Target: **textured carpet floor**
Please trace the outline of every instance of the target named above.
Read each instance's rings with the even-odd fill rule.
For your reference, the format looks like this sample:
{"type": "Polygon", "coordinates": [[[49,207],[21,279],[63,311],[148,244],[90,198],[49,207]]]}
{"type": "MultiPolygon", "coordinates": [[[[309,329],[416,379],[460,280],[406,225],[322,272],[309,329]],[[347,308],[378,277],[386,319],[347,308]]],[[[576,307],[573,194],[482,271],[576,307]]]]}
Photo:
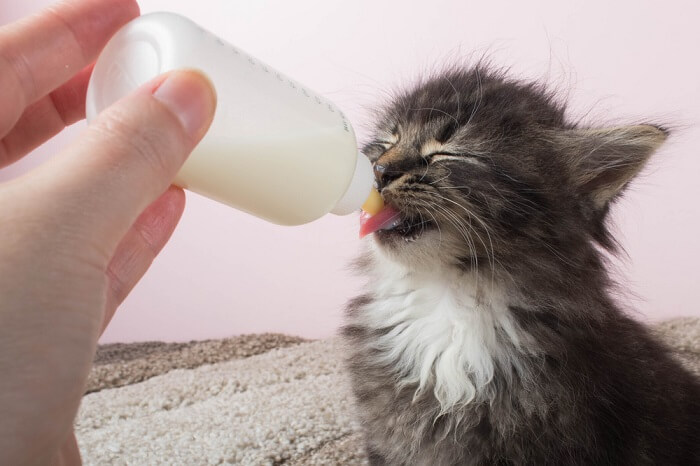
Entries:
{"type": "MultiPolygon", "coordinates": [[[[264,334],[181,344],[145,343],[126,345],[108,345],[100,347],[76,424],[76,432],[85,464],[147,465],[164,464],[191,465],[220,464],[265,465],[365,465],[358,426],[353,422],[353,406],[342,364],[342,346],[337,339],[312,341],[281,335],[264,334]]],[[[675,356],[700,376],[700,319],[677,319],[659,324],[655,330],[674,349],[675,356]]]]}

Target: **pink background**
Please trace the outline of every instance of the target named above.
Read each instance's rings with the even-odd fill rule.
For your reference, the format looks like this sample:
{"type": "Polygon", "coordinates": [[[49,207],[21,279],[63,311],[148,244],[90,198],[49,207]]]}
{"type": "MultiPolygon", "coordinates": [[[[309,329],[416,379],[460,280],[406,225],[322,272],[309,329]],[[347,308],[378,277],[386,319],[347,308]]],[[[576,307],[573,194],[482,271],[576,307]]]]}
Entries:
{"type": "MultiPolygon", "coordinates": [[[[265,0],[247,1],[209,0],[142,0],[142,12],[169,10],[183,14],[335,101],[351,117],[361,138],[366,134],[367,112],[387,90],[411,81],[416,73],[455,59],[488,51],[495,63],[511,66],[516,75],[546,79],[570,96],[572,115],[588,115],[587,120],[611,122],[659,121],[677,128],[674,135],[613,213],[628,256],[617,263],[620,279],[630,292],[624,298],[642,319],[653,320],[679,315],[700,315],[697,293],[700,252],[696,236],[700,221],[698,174],[700,170],[700,69],[697,48],[700,43],[699,9],[695,1],[531,1],[525,2],[441,0],[426,2],[359,0],[347,2],[320,0],[265,0]]],[[[116,315],[102,341],[183,340],[219,337],[233,334],[270,331],[318,337],[332,335],[340,324],[343,304],[360,289],[362,282],[345,269],[358,250],[357,218],[328,216],[308,226],[288,228],[271,225],[190,193],[187,210],[170,243],[116,315]]],[[[43,161],[83,129],[77,125],[24,160],[0,173],[0,180],[9,178],[43,161]]],[[[50,2],[42,0],[2,2],[0,19],[3,23],[23,16],[50,2]]]]}

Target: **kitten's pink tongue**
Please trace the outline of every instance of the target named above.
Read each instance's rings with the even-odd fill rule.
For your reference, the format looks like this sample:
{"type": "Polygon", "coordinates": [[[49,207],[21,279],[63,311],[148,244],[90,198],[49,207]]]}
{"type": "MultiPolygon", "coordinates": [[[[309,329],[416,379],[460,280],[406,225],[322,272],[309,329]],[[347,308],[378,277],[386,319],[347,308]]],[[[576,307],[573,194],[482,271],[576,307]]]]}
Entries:
{"type": "Polygon", "coordinates": [[[362,211],[360,218],[360,230],[359,234],[361,239],[362,238],[367,235],[383,229],[390,229],[396,226],[400,223],[400,213],[391,206],[386,205],[383,209],[375,215],[371,215],[366,212],[362,211]]]}

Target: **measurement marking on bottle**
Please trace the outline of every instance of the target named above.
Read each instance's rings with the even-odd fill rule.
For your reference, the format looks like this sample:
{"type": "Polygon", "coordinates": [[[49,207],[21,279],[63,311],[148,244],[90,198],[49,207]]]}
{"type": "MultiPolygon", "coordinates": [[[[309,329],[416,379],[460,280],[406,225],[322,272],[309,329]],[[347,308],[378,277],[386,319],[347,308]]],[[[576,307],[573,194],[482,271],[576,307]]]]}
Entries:
{"type": "MultiPolygon", "coordinates": [[[[224,42],[219,38],[212,35],[216,40],[219,45],[223,45],[227,47],[234,53],[247,59],[250,65],[261,69],[268,74],[273,74],[281,82],[286,82],[290,88],[302,93],[306,98],[315,100],[318,105],[325,105],[326,109],[331,113],[338,113],[341,119],[343,130],[348,133],[351,133],[350,126],[345,115],[340,109],[335,107],[332,103],[310,92],[303,86],[297,83],[264,64],[257,61],[251,56],[237,48],[224,42]]],[[[202,32],[209,32],[204,30],[202,32]]]]}

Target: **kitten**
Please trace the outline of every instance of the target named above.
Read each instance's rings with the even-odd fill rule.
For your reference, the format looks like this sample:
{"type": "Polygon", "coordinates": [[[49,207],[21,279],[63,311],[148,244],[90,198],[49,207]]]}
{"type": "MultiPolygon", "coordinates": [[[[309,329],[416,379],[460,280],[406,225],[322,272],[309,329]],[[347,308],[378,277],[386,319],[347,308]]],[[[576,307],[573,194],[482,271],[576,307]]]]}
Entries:
{"type": "Polygon", "coordinates": [[[539,85],[518,82],[483,67],[445,72],[396,97],[383,112],[373,141],[363,149],[375,166],[377,183],[387,204],[400,213],[400,225],[373,233],[368,254],[357,263],[369,281],[366,292],[349,303],[343,335],[350,349],[347,359],[371,465],[407,465],[687,465],[700,464],[700,383],[677,363],[645,327],[626,316],[611,297],[612,282],[605,269],[605,250],[614,252],[616,244],[605,226],[608,209],[668,135],[665,129],[652,125],[583,129],[565,118],[564,107],[539,85]]]}

